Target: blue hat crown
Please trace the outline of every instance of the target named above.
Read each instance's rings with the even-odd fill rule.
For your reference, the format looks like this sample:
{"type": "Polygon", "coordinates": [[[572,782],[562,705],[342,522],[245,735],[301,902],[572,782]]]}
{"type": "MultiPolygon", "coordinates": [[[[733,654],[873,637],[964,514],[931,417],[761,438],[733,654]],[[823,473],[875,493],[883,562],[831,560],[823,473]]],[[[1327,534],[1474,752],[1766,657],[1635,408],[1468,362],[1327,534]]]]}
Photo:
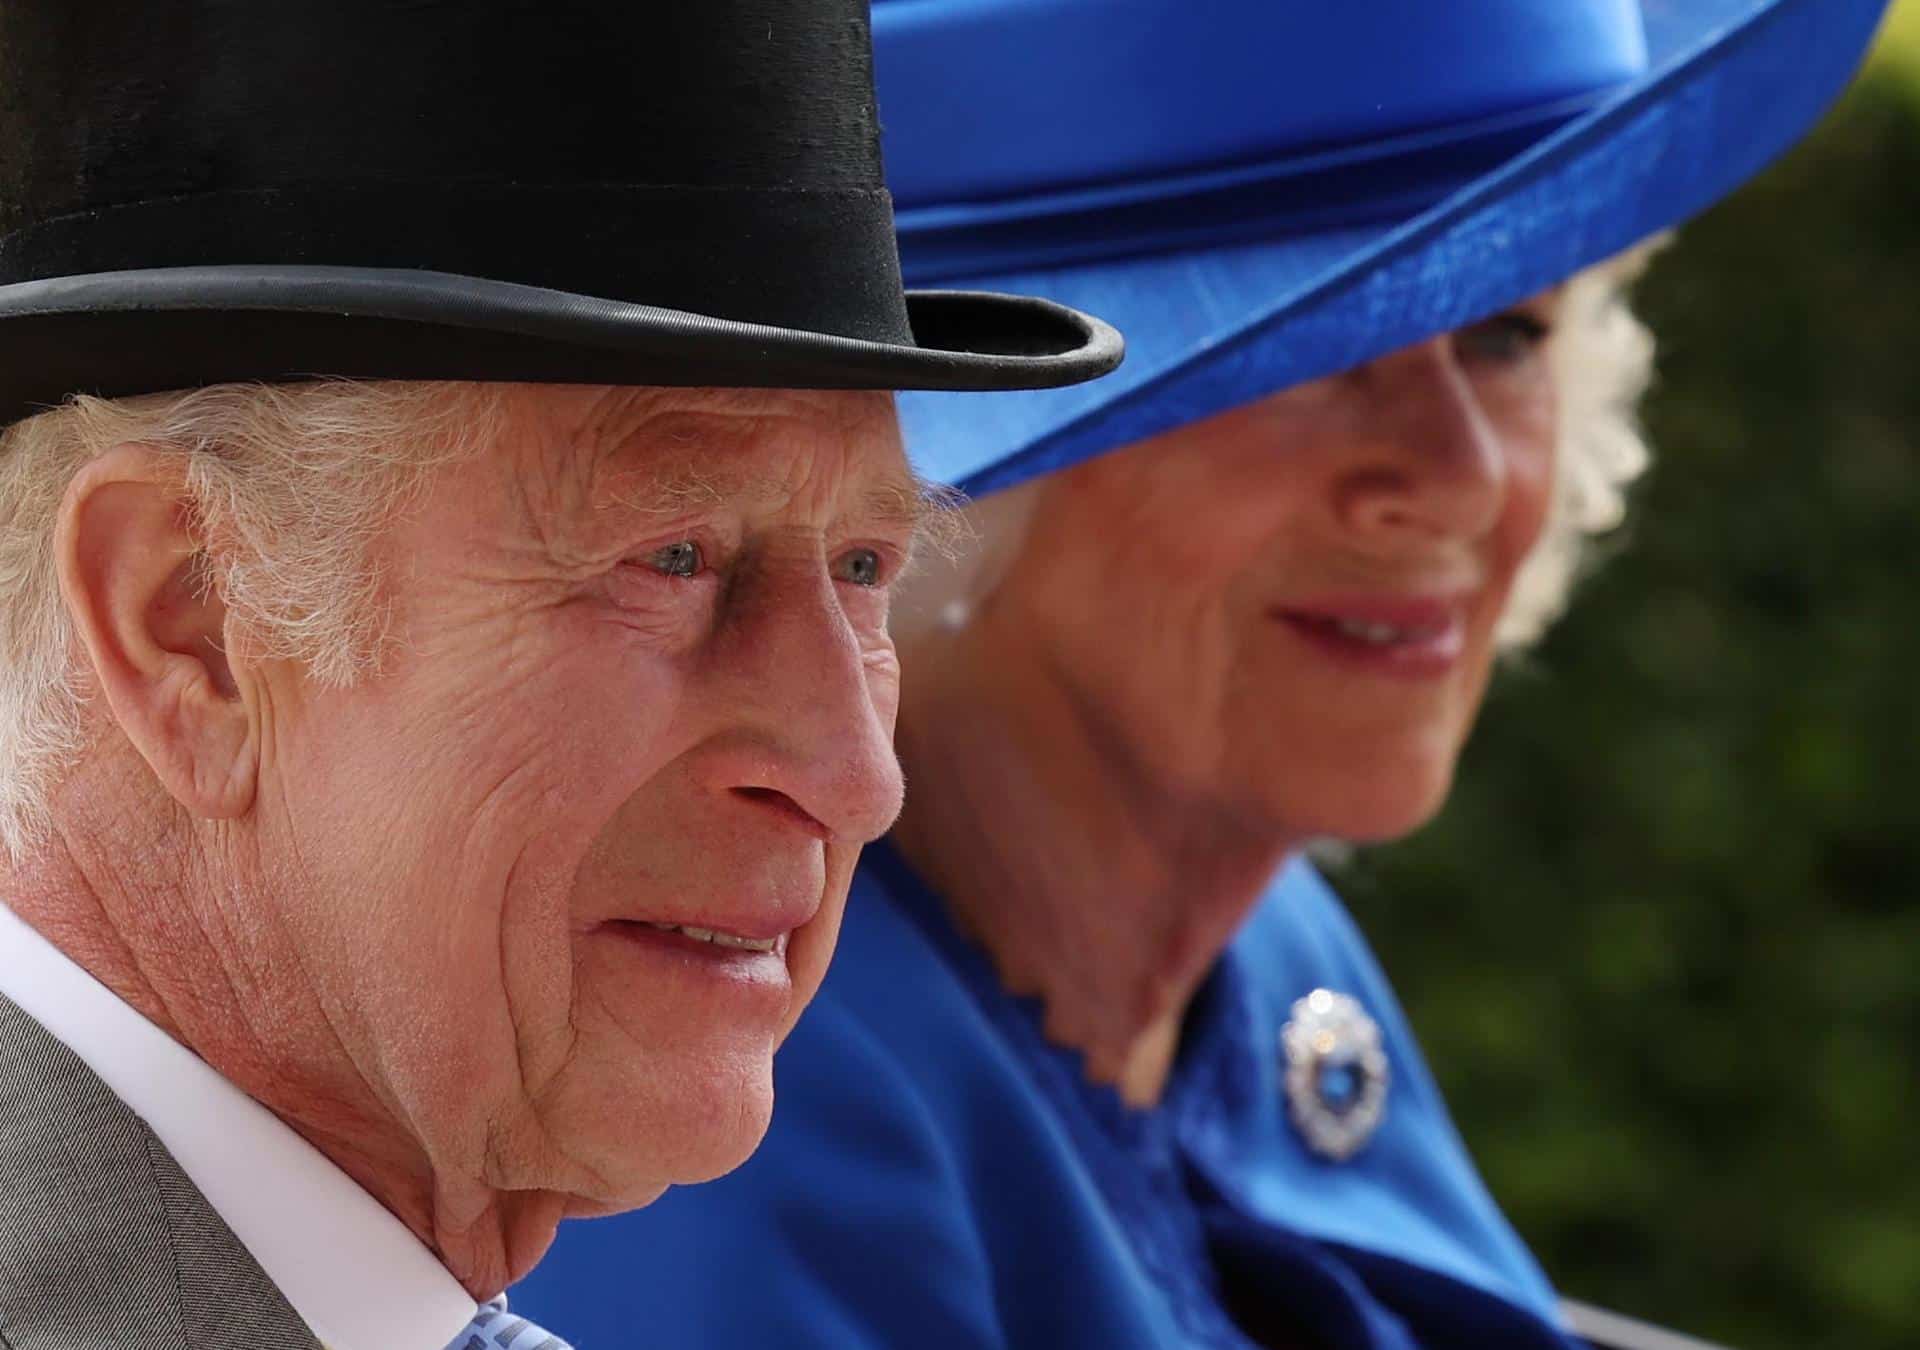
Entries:
{"type": "Polygon", "coordinates": [[[1425,207],[1646,71],[1648,52],[1638,0],[1363,0],[878,0],[874,7],[880,104],[906,262],[921,281],[1222,241],[1254,224],[1268,236],[1390,218],[1425,207]]]}

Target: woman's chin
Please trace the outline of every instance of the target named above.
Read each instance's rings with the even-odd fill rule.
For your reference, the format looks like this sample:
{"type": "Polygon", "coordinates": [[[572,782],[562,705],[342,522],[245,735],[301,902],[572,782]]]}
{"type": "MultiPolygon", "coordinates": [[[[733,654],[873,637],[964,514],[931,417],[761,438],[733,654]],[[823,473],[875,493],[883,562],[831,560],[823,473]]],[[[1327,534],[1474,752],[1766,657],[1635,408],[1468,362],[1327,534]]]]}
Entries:
{"type": "Polygon", "coordinates": [[[1387,772],[1366,772],[1351,774],[1305,775],[1289,782],[1288,799],[1271,804],[1270,811],[1291,839],[1336,839],[1363,846],[1390,843],[1410,835],[1432,821],[1445,805],[1453,780],[1451,757],[1441,764],[1418,758],[1387,772]],[[1300,788],[1311,789],[1303,800],[1300,788]]]}

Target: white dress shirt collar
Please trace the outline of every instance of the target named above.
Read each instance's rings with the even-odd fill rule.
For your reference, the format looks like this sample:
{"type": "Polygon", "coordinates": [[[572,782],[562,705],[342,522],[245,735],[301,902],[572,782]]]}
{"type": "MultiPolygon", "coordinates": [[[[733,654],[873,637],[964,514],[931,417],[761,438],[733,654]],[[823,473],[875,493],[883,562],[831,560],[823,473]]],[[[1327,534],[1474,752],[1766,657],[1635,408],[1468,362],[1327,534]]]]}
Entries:
{"type": "Polygon", "coordinates": [[[312,1330],[332,1350],[445,1350],[476,1313],[476,1303],[410,1230],[301,1136],[112,993],[12,912],[0,904],[0,991],[83,1060],[147,1125],[312,1330]]]}

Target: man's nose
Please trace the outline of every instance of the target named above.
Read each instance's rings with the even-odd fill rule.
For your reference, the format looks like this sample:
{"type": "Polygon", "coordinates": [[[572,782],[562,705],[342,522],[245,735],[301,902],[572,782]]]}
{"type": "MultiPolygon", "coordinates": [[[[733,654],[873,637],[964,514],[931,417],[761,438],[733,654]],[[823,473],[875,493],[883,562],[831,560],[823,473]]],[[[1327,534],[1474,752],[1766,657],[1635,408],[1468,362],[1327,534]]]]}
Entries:
{"type": "Polygon", "coordinates": [[[900,813],[904,784],[892,740],[895,692],[889,675],[875,676],[859,635],[843,609],[824,565],[760,569],[737,584],[711,654],[715,692],[728,700],[716,706],[732,733],[720,738],[729,749],[708,761],[710,786],[783,815],[831,842],[865,843],[883,835],[900,813]]]}
{"type": "Polygon", "coordinates": [[[1351,392],[1367,404],[1357,424],[1364,429],[1356,453],[1347,454],[1339,469],[1334,498],[1343,525],[1384,542],[1406,537],[1479,538],[1493,528],[1505,504],[1509,471],[1506,450],[1478,400],[1471,380],[1459,365],[1450,339],[1443,337],[1386,356],[1355,372],[1351,392]]]}

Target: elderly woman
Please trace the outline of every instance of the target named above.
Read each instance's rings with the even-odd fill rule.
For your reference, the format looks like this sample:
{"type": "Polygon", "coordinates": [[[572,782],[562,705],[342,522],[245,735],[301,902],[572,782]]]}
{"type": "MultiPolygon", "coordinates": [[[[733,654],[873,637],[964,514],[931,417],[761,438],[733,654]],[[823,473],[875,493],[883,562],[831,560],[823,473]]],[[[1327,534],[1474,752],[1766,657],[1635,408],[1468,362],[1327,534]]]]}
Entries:
{"type": "Polygon", "coordinates": [[[1049,303],[902,291],[879,164],[861,0],[784,0],[730,8],[575,4],[561,25],[514,4],[85,6],[0,3],[0,348],[0,1235],[0,1344],[382,1350],[560,1346],[489,1300],[541,1257],[563,1215],[613,1213],[734,1167],[758,1142],[770,1110],[770,1060],[827,967],[856,853],[896,817],[901,779],[891,744],[898,680],[886,609],[923,514],[886,390],[1044,385],[1098,374],[1119,358],[1113,331],[1049,303]]]}
{"type": "Polygon", "coordinates": [[[1188,5],[934,3],[878,7],[876,48],[908,269],[944,278],[1017,267],[1026,283],[1130,316],[1130,365],[1097,389],[973,409],[932,397],[903,404],[922,464],[976,491],[974,548],[921,580],[902,606],[904,817],[860,865],[841,963],[780,1063],[781,1109],[765,1150],[734,1177],[616,1224],[568,1232],[522,1296],[612,1345],[639,1308],[675,1344],[736,1347],[1566,1347],[1569,1334],[1550,1288],[1474,1173],[1386,981],[1339,903],[1298,859],[1312,839],[1390,840],[1440,807],[1501,647],[1531,638],[1562,604],[1586,535],[1612,525],[1645,455],[1630,418],[1650,349],[1619,297],[1634,262],[1600,262],[1715,197],[1799,132],[1856,61],[1880,6],[1753,0],[1636,5],[1392,5],[1393,42],[1381,40],[1381,6],[1188,5]]]}

